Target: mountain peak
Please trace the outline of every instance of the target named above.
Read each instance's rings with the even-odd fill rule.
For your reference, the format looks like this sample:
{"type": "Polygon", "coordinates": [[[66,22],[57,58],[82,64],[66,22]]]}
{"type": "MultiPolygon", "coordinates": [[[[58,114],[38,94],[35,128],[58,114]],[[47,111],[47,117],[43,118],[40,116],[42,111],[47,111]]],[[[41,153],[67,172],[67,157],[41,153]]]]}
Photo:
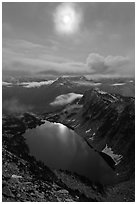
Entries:
{"type": "Polygon", "coordinates": [[[62,76],[58,78],[52,83],[52,85],[57,86],[61,86],[65,85],[70,86],[71,84],[70,80],[65,77],[62,77],[62,76]]]}

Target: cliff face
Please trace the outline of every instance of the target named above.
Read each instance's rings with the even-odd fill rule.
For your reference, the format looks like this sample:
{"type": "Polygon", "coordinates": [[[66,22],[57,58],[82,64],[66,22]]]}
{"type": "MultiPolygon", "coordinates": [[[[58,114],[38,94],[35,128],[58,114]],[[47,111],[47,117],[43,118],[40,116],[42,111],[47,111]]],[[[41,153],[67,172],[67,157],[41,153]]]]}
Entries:
{"type": "Polygon", "coordinates": [[[86,139],[94,148],[107,154],[111,156],[115,162],[116,170],[121,180],[131,177],[134,173],[135,149],[135,99],[132,97],[126,97],[116,94],[112,94],[102,91],[98,89],[90,89],[84,93],[84,96],[80,99],[79,104],[77,102],[77,108],[73,109],[74,105],[72,107],[67,108],[59,114],[55,116],[52,115],[50,119],[54,120],[54,117],[69,127],[73,129],[80,135],[86,139]]]}
{"type": "MultiPolygon", "coordinates": [[[[89,135],[94,136],[92,140],[95,145],[101,140],[105,139],[105,142],[118,148],[122,145],[121,142],[125,144],[131,142],[131,140],[134,140],[134,122],[135,118],[134,107],[134,99],[132,98],[121,97],[120,95],[114,95],[103,92],[96,90],[92,90],[94,91],[87,91],[82,99],[83,107],[79,112],[78,115],[79,120],[81,125],[85,127],[89,127],[91,130],[89,135]]],[[[104,148],[102,144],[100,148],[104,148]]]]}
{"type": "MultiPolygon", "coordinates": [[[[96,149],[103,150],[107,144],[107,146],[112,148],[112,149],[117,155],[121,155],[121,162],[122,166],[128,166],[129,171],[128,174],[133,173],[134,169],[134,154],[135,146],[134,148],[135,140],[135,114],[134,99],[132,98],[123,97],[119,95],[110,94],[97,90],[87,91],[84,96],[82,100],[83,100],[83,107],[78,114],[79,115],[81,127],[85,127],[87,131],[86,132],[86,137],[91,138],[92,144],[96,149]],[[88,132],[89,128],[91,130],[88,132]]],[[[121,169],[124,171],[124,168],[121,169]]]]}

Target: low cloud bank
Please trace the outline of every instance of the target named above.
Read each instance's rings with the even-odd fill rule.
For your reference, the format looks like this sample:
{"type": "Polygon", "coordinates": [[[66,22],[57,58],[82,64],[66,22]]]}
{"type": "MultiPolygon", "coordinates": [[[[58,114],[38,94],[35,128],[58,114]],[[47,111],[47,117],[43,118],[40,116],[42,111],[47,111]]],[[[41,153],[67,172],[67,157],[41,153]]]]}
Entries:
{"type": "Polygon", "coordinates": [[[71,93],[67,93],[69,94],[60,95],[56,97],[54,101],[49,104],[52,106],[59,106],[66,105],[74,101],[75,99],[80,98],[84,95],[81,94],[71,93]]]}
{"type": "MultiPolygon", "coordinates": [[[[26,82],[18,83],[16,84],[24,87],[27,88],[33,88],[40,87],[44,85],[48,85],[52,84],[55,80],[47,80],[49,81],[45,81],[35,82],[36,81],[32,82],[26,82]]],[[[7,82],[2,82],[2,86],[11,86],[14,84],[7,82]]]]}
{"type": "Polygon", "coordinates": [[[55,81],[53,80],[48,80],[48,81],[34,82],[25,82],[18,84],[21,85],[26,88],[32,88],[39,87],[45,85],[49,85],[53,83],[55,81]]]}
{"type": "Polygon", "coordinates": [[[2,85],[3,86],[11,86],[12,84],[13,83],[5,82],[3,80],[2,85]]]}
{"type": "Polygon", "coordinates": [[[8,100],[5,100],[2,105],[3,112],[5,112],[9,114],[16,114],[23,113],[32,109],[32,108],[31,106],[27,106],[22,104],[16,99],[12,99],[8,100]]]}

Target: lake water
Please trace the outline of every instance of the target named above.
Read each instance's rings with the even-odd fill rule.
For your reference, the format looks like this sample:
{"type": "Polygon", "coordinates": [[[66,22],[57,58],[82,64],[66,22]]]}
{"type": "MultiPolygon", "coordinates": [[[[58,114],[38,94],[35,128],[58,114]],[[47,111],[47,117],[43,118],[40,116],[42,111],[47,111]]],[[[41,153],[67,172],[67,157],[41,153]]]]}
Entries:
{"type": "Polygon", "coordinates": [[[114,183],[115,179],[115,173],[101,156],[93,149],[91,149],[83,139],[83,138],[76,134],[74,131],[59,123],[53,123],[46,121],[44,122],[46,123],[33,129],[28,129],[24,135],[24,136],[29,147],[30,153],[32,155],[38,160],[42,161],[48,166],[52,168],[68,170],[72,171],[85,176],[89,178],[90,180],[100,182],[105,184],[114,183]]]}

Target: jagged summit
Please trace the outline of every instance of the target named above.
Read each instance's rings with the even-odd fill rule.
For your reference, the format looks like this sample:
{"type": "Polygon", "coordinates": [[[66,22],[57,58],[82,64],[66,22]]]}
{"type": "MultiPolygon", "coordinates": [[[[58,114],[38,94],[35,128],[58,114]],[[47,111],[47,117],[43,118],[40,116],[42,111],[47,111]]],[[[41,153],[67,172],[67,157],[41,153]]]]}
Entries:
{"type": "Polygon", "coordinates": [[[109,93],[101,90],[102,89],[97,88],[94,88],[90,89],[86,91],[85,92],[82,99],[80,100],[84,102],[82,103],[89,103],[91,101],[95,103],[95,102],[99,102],[100,104],[100,102],[108,104],[111,103],[117,102],[118,100],[122,100],[122,97],[120,95],[112,94],[109,93]]]}
{"type": "Polygon", "coordinates": [[[60,76],[62,77],[58,77],[53,83],[55,85],[59,85],[57,84],[64,85],[70,85],[71,84],[72,86],[73,82],[80,81],[90,81],[84,76],[60,76]]]}
{"type": "Polygon", "coordinates": [[[64,77],[60,77],[56,79],[52,84],[52,86],[65,86],[63,85],[70,87],[68,86],[72,86],[72,84],[70,80],[68,78],[64,77]]]}

